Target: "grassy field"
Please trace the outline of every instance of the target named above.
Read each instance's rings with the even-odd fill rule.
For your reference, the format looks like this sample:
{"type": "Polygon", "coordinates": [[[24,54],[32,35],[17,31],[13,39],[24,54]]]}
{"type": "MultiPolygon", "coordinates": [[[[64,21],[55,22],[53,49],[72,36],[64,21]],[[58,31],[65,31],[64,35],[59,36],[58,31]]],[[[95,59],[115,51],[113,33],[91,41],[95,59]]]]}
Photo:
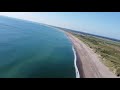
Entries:
{"type": "Polygon", "coordinates": [[[120,75],[120,42],[110,40],[97,37],[89,35],[78,34],[76,33],[71,32],[71,34],[72,34],[82,41],[86,44],[91,48],[93,49],[95,53],[99,54],[101,58],[101,61],[112,71],[118,76],[120,75]]]}

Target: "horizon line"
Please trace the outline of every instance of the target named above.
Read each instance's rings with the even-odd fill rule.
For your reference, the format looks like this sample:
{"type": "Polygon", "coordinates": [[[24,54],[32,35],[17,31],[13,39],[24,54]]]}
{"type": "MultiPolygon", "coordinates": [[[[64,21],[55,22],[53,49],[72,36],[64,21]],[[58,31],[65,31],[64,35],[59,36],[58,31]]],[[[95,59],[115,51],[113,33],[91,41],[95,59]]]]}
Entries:
{"type": "Polygon", "coordinates": [[[74,29],[68,28],[64,27],[66,28],[60,26],[56,26],[49,24],[38,22],[31,20],[18,18],[9,16],[1,15],[0,16],[1,17],[5,17],[15,19],[26,21],[28,21],[32,23],[43,24],[43,25],[47,25],[51,26],[56,27],[67,29],[78,32],[80,32],[88,34],[100,36],[106,38],[113,39],[119,41],[120,41],[120,39],[116,38],[113,38],[108,36],[100,35],[92,33],[81,31],[76,30],[74,29]]]}

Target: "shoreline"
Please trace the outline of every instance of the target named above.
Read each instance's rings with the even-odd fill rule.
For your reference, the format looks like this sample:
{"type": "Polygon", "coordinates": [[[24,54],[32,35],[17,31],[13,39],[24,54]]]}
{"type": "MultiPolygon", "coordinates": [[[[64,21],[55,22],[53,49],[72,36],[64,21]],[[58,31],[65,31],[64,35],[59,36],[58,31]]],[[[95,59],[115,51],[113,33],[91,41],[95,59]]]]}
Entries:
{"type": "Polygon", "coordinates": [[[83,71],[81,62],[79,56],[78,58],[78,53],[75,47],[74,46],[73,42],[71,41],[69,37],[66,33],[65,31],[61,30],[60,31],[62,32],[66,35],[67,39],[71,42],[72,46],[72,48],[74,55],[74,63],[76,75],[76,78],[84,78],[84,72],[83,71]],[[78,74],[79,72],[79,76],[78,74]]]}
{"type": "MultiPolygon", "coordinates": [[[[74,64],[76,76],[76,78],[81,78],[81,75],[79,71],[80,71],[80,68],[78,67],[79,65],[78,64],[79,60],[78,62],[77,57],[78,56],[74,46],[70,39],[66,33],[65,31],[55,27],[48,26],[46,27],[50,27],[56,29],[61,32],[65,34],[68,40],[72,43],[72,47],[71,48],[73,52],[74,56],[74,64]]],[[[80,64],[80,66],[81,66],[81,65],[80,64]]]]}
{"type": "MultiPolygon", "coordinates": [[[[73,35],[68,32],[61,29],[55,28],[56,29],[64,33],[69,40],[72,44],[72,45],[74,48],[76,55],[76,57],[74,55],[74,59],[76,58],[76,60],[74,60],[75,71],[76,73],[76,79],[77,77],[77,70],[78,70],[80,77],[81,78],[120,78],[118,77],[110,71],[108,67],[103,64],[100,60],[99,56],[89,47],[83,42],[73,35]],[[77,69],[76,68],[77,66],[77,69]]],[[[74,54],[74,51],[73,52],[74,54]]]]}
{"type": "Polygon", "coordinates": [[[80,75],[77,64],[77,60],[76,56],[77,58],[76,52],[73,45],[72,44],[72,48],[74,55],[74,65],[76,74],[76,78],[80,78],[80,75]]]}
{"type": "Polygon", "coordinates": [[[74,56],[74,64],[76,76],[76,78],[81,78],[81,75],[79,71],[80,71],[78,65],[79,67],[78,63],[78,59],[77,56],[78,56],[74,46],[70,39],[65,33],[66,32],[59,30],[62,32],[66,35],[67,39],[71,42],[72,46],[72,48],[71,46],[74,56]]]}
{"type": "Polygon", "coordinates": [[[76,52],[76,59],[77,57],[76,63],[78,70],[80,74],[80,78],[117,78],[117,76],[116,76],[102,63],[100,61],[97,54],[95,53],[87,46],[80,40],[68,32],[61,30],[62,31],[66,34],[67,38],[69,38],[69,39],[74,47],[74,48],[76,52]]]}

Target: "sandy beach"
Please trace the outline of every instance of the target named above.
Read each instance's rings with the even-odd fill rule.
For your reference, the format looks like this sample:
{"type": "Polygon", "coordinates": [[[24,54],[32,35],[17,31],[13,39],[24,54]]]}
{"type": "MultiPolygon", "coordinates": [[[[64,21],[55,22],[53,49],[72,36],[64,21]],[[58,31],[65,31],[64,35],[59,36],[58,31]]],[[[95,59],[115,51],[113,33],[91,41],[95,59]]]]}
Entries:
{"type": "Polygon", "coordinates": [[[76,61],[78,69],[80,74],[80,78],[116,78],[118,77],[114,75],[108,68],[108,67],[105,66],[100,60],[100,59],[97,54],[92,51],[92,49],[87,46],[81,41],[77,38],[71,34],[67,32],[64,32],[68,37],[72,43],[75,49],[77,58],[77,63],[76,61]]]}

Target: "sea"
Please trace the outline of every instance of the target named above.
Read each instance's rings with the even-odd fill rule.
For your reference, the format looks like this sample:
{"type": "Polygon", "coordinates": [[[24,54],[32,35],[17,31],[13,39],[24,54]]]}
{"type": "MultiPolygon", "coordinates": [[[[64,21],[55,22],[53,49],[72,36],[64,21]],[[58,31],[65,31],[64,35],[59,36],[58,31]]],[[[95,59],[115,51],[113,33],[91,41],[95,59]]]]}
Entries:
{"type": "Polygon", "coordinates": [[[78,76],[76,72],[76,67],[77,69],[76,62],[76,56],[75,51],[72,45],[72,44],[65,34],[58,29],[39,23],[13,18],[2,16],[0,16],[0,78],[77,78],[78,76]]]}

